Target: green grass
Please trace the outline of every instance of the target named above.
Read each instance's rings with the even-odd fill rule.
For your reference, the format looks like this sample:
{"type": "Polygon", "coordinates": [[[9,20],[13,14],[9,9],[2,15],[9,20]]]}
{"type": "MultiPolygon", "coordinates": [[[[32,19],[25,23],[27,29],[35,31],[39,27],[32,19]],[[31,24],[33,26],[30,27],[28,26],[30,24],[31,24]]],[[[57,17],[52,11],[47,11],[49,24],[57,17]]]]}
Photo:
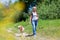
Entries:
{"type": "Polygon", "coordinates": [[[39,20],[38,27],[37,29],[39,29],[36,31],[40,32],[42,36],[43,35],[47,36],[50,35],[48,36],[60,37],[60,20],[59,19],[57,20],[39,20]],[[38,31],[38,30],[39,30],[40,31],[38,31]]]}
{"type": "MultiPolygon", "coordinates": [[[[38,23],[37,32],[39,35],[46,36],[51,36],[56,37],[60,37],[60,19],[55,19],[57,20],[39,20],[38,23]]],[[[12,27],[16,33],[18,29],[18,27],[16,26],[20,25],[24,26],[25,30],[25,32],[31,34],[32,32],[32,26],[30,22],[28,21],[24,22],[24,21],[21,22],[13,24],[15,25],[11,25],[7,28],[12,27]]]]}
{"type": "MultiPolygon", "coordinates": [[[[38,20],[38,26],[37,26],[37,35],[38,35],[38,38],[41,38],[39,36],[42,36],[42,37],[48,37],[48,36],[53,38],[53,37],[60,38],[60,19],[56,19],[56,20],[42,20],[40,19],[40,20],[38,20]]],[[[29,20],[26,21],[24,22],[23,20],[22,22],[18,22],[18,23],[11,23],[6,26],[6,29],[8,29],[8,28],[12,28],[13,32],[15,32],[12,34],[11,35],[13,35],[13,34],[18,32],[18,27],[20,25],[24,26],[25,29],[24,32],[28,33],[28,34],[32,34],[32,26],[29,20]]],[[[5,37],[2,36],[0,33],[1,36],[0,36],[0,40],[5,40],[5,37]],[[2,37],[1,36],[2,36],[2,37]]],[[[30,37],[30,39],[33,37],[30,37]]],[[[14,36],[11,36],[14,37],[14,36]]],[[[7,32],[7,33],[9,33],[7,32]]],[[[10,35],[8,34],[10,36],[10,35]]],[[[28,38],[29,39],[29,38],[28,38]]]]}

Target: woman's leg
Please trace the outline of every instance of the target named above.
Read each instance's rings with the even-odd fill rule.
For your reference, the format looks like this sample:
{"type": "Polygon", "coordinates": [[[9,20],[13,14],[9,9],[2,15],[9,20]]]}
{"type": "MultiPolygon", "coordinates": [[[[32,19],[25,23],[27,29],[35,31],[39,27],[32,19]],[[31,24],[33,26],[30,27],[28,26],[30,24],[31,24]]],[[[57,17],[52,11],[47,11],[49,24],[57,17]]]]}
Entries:
{"type": "Polygon", "coordinates": [[[33,35],[36,35],[36,30],[35,27],[36,29],[35,22],[35,21],[32,21],[33,33],[33,35]]]}
{"type": "Polygon", "coordinates": [[[35,30],[36,30],[38,22],[38,20],[36,20],[35,23],[35,30]]]}

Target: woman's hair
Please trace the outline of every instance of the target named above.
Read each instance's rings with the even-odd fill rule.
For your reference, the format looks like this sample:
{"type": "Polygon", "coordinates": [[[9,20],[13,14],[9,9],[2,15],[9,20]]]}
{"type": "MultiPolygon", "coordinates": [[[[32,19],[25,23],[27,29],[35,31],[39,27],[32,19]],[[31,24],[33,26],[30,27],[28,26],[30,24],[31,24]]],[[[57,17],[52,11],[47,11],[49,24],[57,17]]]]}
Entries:
{"type": "Polygon", "coordinates": [[[35,11],[37,12],[37,9],[35,5],[32,9],[32,12],[35,11]]]}
{"type": "Polygon", "coordinates": [[[36,9],[36,6],[32,7],[36,9]]]}

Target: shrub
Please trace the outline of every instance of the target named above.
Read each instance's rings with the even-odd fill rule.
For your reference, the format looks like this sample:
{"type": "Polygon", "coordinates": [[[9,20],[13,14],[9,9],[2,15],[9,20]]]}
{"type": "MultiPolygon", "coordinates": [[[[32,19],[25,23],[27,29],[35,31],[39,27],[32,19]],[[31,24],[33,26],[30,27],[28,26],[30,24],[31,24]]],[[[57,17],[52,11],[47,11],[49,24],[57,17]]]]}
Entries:
{"type": "Polygon", "coordinates": [[[55,1],[57,0],[52,0],[49,4],[48,2],[50,1],[45,0],[47,1],[45,1],[42,3],[38,3],[37,9],[38,11],[38,13],[41,19],[56,19],[60,18],[60,1],[59,0],[55,1]]]}

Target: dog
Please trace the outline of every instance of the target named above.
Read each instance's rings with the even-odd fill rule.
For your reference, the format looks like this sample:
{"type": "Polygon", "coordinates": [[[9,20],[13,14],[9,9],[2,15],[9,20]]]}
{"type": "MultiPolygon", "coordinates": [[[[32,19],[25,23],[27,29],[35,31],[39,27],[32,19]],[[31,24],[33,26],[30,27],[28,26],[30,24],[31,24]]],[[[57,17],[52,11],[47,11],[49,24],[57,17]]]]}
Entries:
{"type": "Polygon", "coordinates": [[[18,28],[20,32],[21,33],[19,33],[15,35],[19,37],[20,36],[24,36],[24,37],[28,35],[25,31],[24,33],[25,28],[23,26],[19,25],[18,28]]]}
{"type": "Polygon", "coordinates": [[[20,25],[19,24],[18,28],[21,34],[22,33],[24,32],[24,27],[20,25]]]}

